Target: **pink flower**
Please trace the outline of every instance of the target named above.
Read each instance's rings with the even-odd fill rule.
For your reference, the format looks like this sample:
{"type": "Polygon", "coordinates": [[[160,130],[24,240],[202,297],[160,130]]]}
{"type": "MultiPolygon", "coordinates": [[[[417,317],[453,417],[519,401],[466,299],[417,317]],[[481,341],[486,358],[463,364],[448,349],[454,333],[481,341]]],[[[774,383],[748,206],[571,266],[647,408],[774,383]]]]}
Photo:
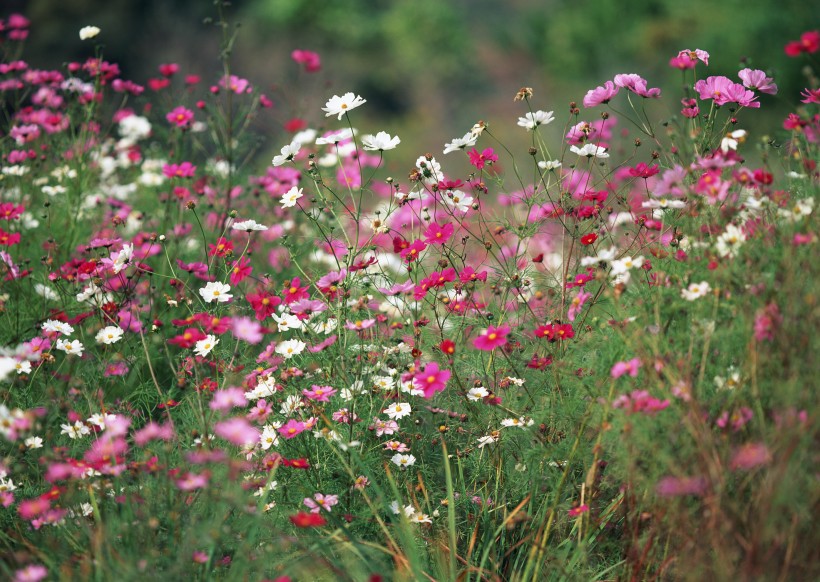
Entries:
{"type": "Polygon", "coordinates": [[[689,495],[699,496],[703,494],[707,487],[707,482],[705,478],[701,476],[687,477],[681,477],[667,476],[660,479],[657,484],[655,490],[657,495],[661,497],[675,497],[689,495]]]}
{"type": "Polygon", "coordinates": [[[628,395],[622,395],[615,399],[613,403],[613,408],[624,408],[628,414],[641,413],[651,416],[658,412],[667,408],[670,404],[669,400],[660,400],[651,396],[646,390],[636,390],[628,395]]]}
{"type": "Polygon", "coordinates": [[[277,430],[284,438],[289,439],[293,438],[305,430],[305,423],[298,421],[294,419],[291,419],[277,430]]]}
{"type": "Polygon", "coordinates": [[[483,169],[486,163],[493,163],[498,161],[498,157],[492,148],[487,148],[480,153],[474,148],[467,153],[471,164],[478,169],[483,169]]]}
{"type": "Polygon", "coordinates": [[[248,93],[252,91],[252,89],[249,82],[245,79],[240,78],[235,75],[230,75],[230,76],[222,78],[219,83],[220,87],[228,89],[236,94],[248,93]]]}
{"type": "Polygon", "coordinates": [[[291,58],[297,63],[304,65],[305,71],[311,73],[319,71],[321,67],[321,61],[318,53],[306,50],[300,50],[296,49],[291,54],[291,58]]]}
{"type": "Polygon", "coordinates": [[[612,378],[618,378],[628,373],[632,377],[637,377],[641,363],[639,358],[634,358],[628,361],[619,361],[612,367],[611,372],[612,378]]]}
{"type": "Polygon", "coordinates": [[[149,442],[153,440],[160,440],[169,441],[174,438],[174,432],[172,426],[168,423],[161,425],[152,421],[151,421],[133,435],[134,441],[138,446],[144,446],[149,442]]]}
{"type": "Polygon", "coordinates": [[[262,326],[256,321],[247,317],[241,317],[232,320],[231,325],[231,331],[235,338],[251,344],[256,344],[262,341],[264,336],[262,326]]]}
{"type": "Polygon", "coordinates": [[[502,346],[507,343],[506,336],[510,333],[511,329],[508,325],[502,325],[497,327],[490,326],[480,335],[473,340],[473,344],[477,349],[485,351],[491,351],[498,347],[502,346]]]}
{"type": "Polygon", "coordinates": [[[805,99],[801,100],[801,102],[807,104],[811,103],[820,104],[820,89],[814,89],[807,88],[800,93],[805,99]]]}
{"type": "Polygon", "coordinates": [[[600,86],[595,89],[589,90],[583,100],[584,107],[589,108],[602,104],[608,103],[619,91],[619,87],[616,87],[612,81],[606,81],[604,86],[600,86]]]}
{"type": "Polygon", "coordinates": [[[756,97],[753,92],[723,76],[710,76],[705,80],[701,80],[695,83],[694,88],[699,94],[699,98],[703,100],[714,99],[715,105],[723,105],[729,103],[737,103],[742,106],[753,108],[759,108],[760,104],[755,101],[756,97]]]}
{"type": "Polygon", "coordinates": [[[193,112],[181,106],[179,106],[167,114],[166,118],[168,122],[181,128],[188,128],[193,120],[194,116],[193,112]]]}
{"type": "Polygon", "coordinates": [[[577,517],[584,513],[589,512],[589,507],[586,503],[577,507],[572,508],[568,512],[569,517],[577,517]]]}
{"type": "Polygon", "coordinates": [[[260,433],[246,418],[240,417],[234,417],[218,423],[214,427],[214,433],[218,436],[238,446],[244,446],[253,444],[259,441],[260,433]]]}
{"type": "Polygon", "coordinates": [[[782,323],[783,318],[776,303],[771,303],[757,312],[754,323],[754,336],[757,341],[770,341],[774,340],[774,335],[776,331],[782,323]]]}
{"type": "Polygon", "coordinates": [[[660,97],[661,90],[658,88],[647,89],[647,81],[638,75],[636,74],[620,74],[615,76],[614,80],[614,84],[620,87],[624,88],[641,96],[647,98],[655,98],[660,97]]]}
{"type": "Polygon", "coordinates": [[[305,498],[303,502],[311,511],[311,513],[318,513],[323,509],[330,513],[332,507],[338,503],[338,495],[324,495],[320,493],[316,493],[313,498],[305,498]]]}
{"type": "Polygon", "coordinates": [[[438,366],[435,362],[429,362],[423,370],[416,372],[413,378],[415,386],[424,392],[424,397],[429,399],[437,392],[442,391],[446,388],[446,384],[452,373],[448,370],[440,370],[438,366]]]}
{"type": "Polygon", "coordinates": [[[576,295],[572,300],[568,309],[567,318],[568,316],[569,321],[573,322],[581,311],[586,301],[592,297],[592,294],[584,292],[583,289],[579,289],[576,295]]]}
{"type": "Polygon", "coordinates": [[[730,468],[734,470],[738,469],[747,471],[761,465],[768,464],[772,459],[772,455],[767,446],[763,443],[748,443],[743,445],[734,452],[730,461],[730,468]]]}
{"type": "Polygon", "coordinates": [[[743,84],[746,88],[761,91],[759,92],[775,95],[778,89],[777,85],[773,83],[773,79],[766,76],[765,72],[760,70],[754,70],[747,68],[739,71],[738,76],[743,82],[743,84]]]}
{"type": "Polygon", "coordinates": [[[337,393],[335,389],[329,386],[324,386],[312,385],[310,390],[304,389],[302,392],[305,397],[313,401],[320,402],[329,402],[329,398],[337,393]]]}
{"type": "Polygon", "coordinates": [[[31,564],[15,572],[14,582],[38,582],[47,577],[48,571],[45,566],[37,564],[31,564]]]}
{"type": "Polygon", "coordinates": [[[371,327],[376,323],[375,319],[364,319],[366,320],[347,321],[345,324],[345,328],[351,330],[362,331],[371,327]]]}
{"type": "Polygon", "coordinates": [[[187,472],[182,478],[178,479],[175,483],[178,488],[183,491],[191,491],[204,488],[208,485],[209,477],[207,473],[199,474],[187,472]]]}
{"type": "Polygon", "coordinates": [[[230,387],[226,389],[214,392],[212,400],[209,405],[211,409],[225,412],[235,407],[244,407],[248,403],[244,395],[244,391],[240,388],[236,387],[230,387]]]}
{"type": "Polygon", "coordinates": [[[677,56],[672,58],[669,63],[672,67],[678,68],[682,70],[695,68],[698,60],[702,61],[704,64],[708,65],[709,53],[700,49],[692,50],[687,49],[679,52],[677,56]]]}

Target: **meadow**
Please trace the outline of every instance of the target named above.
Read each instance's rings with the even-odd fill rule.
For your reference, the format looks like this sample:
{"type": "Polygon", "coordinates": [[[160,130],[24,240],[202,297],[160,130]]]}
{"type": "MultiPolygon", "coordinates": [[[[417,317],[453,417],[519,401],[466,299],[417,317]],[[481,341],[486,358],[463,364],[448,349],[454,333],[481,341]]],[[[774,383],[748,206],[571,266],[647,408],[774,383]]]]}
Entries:
{"type": "MultiPolygon", "coordinates": [[[[0,574],[8,580],[371,580],[809,580],[819,578],[816,365],[818,317],[816,200],[820,175],[820,31],[797,30],[763,68],[794,58],[804,63],[801,93],[783,96],[768,68],[710,72],[708,46],[657,56],[681,83],[678,95],[631,71],[604,80],[571,103],[555,103],[528,87],[509,87],[518,118],[479,120],[449,141],[411,152],[389,128],[367,134],[368,96],[351,87],[323,95],[323,108],[302,108],[313,96],[289,84],[290,99],[281,102],[232,70],[231,48],[239,31],[223,21],[222,64],[208,76],[191,74],[172,62],[158,62],[153,78],[128,80],[104,52],[105,31],[91,24],[72,34],[96,55],[52,71],[25,61],[26,37],[37,23],[15,13],[0,19],[0,574]],[[793,112],[765,134],[750,133],[744,124],[777,99],[790,103],[793,112]],[[291,106],[294,113],[276,136],[256,132],[257,121],[291,106]],[[499,126],[515,127],[529,147],[511,148],[495,136],[499,126]]],[[[288,73],[308,84],[325,73],[321,54],[293,46],[288,73]]]]}

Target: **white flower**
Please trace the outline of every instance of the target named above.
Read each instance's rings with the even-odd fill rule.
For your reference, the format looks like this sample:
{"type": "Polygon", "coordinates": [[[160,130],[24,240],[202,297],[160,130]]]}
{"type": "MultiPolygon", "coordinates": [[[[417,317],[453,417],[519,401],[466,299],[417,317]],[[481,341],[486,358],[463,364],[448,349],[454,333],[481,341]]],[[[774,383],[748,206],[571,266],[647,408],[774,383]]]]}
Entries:
{"type": "Polygon", "coordinates": [[[33,437],[29,437],[24,440],[24,445],[29,449],[37,449],[43,447],[43,438],[35,436],[33,437]]]}
{"type": "Polygon", "coordinates": [[[745,242],[746,238],[745,234],[735,225],[729,224],[725,232],[718,237],[716,244],[716,250],[721,257],[735,257],[740,246],[745,242]]]}
{"type": "Polygon", "coordinates": [[[659,199],[651,199],[642,203],[642,208],[663,209],[668,209],[673,208],[678,209],[686,207],[686,203],[680,200],[670,200],[664,197],[659,199]]]}
{"type": "Polygon", "coordinates": [[[501,427],[514,427],[525,428],[534,424],[533,419],[526,417],[521,417],[517,418],[506,418],[501,421],[501,427]]]}
{"type": "Polygon", "coordinates": [[[562,166],[562,163],[558,160],[553,160],[549,161],[538,161],[538,167],[547,171],[554,170],[562,166]]]}
{"type": "Polygon", "coordinates": [[[402,468],[405,468],[411,466],[415,463],[416,459],[412,454],[403,454],[397,453],[390,459],[394,464],[402,468]]]}
{"type": "Polygon", "coordinates": [[[741,129],[728,133],[721,141],[720,148],[725,154],[729,149],[733,150],[737,150],[738,145],[744,141],[747,134],[746,131],[741,129]]]}
{"type": "Polygon", "coordinates": [[[796,222],[812,213],[814,204],[814,198],[807,198],[796,201],[792,207],[787,209],[779,208],[777,213],[788,222],[796,222]]]}
{"type": "Polygon", "coordinates": [[[123,336],[124,332],[119,326],[106,326],[97,333],[95,337],[97,343],[109,345],[118,342],[123,336]]]}
{"type": "Polygon", "coordinates": [[[121,136],[131,142],[136,142],[149,136],[151,132],[151,125],[147,118],[136,115],[129,115],[119,121],[118,129],[121,136]]]}
{"type": "Polygon", "coordinates": [[[86,40],[91,39],[97,36],[101,31],[99,27],[93,26],[86,26],[81,28],[79,32],[79,38],[82,40],[86,40]]]}
{"type": "Polygon", "coordinates": [[[268,227],[258,223],[254,220],[251,219],[243,221],[233,223],[232,228],[233,230],[244,231],[266,231],[268,227]]]}
{"type": "Polygon", "coordinates": [[[301,353],[306,348],[306,344],[300,340],[294,339],[292,340],[288,340],[281,343],[276,346],[275,351],[286,359],[290,358],[301,353]]]}
{"type": "Polygon", "coordinates": [[[612,261],[618,252],[615,247],[611,247],[608,249],[601,249],[596,256],[584,257],[582,258],[580,263],[582,267],[593,265],[603,261],[604,263],[612,261]]]}
{"type": "Polygon", "coordinates": [[[316,130],[308,128],[297,133],[293,136],[292,142],[296,142],[300,144],[307,144],[311,142],[316,138],[317,132],[316,130]]]}
{"type": "Polygon", "coordinates": [[[326,105],[321,109],[326,112],[326,118],[338,114],[338,120],[341,120],[342,116],[349,111],[367,102],[366,100],[357,95],[354,96],[353,92],[349,92],[340,97],[335,95],[327,101],[326,105]]]}
{"type": "Polygon", "coordinates": [[[106,427],[106,421],[110,422],[116,419],[116,416],[112,414],[96,413],[88,418],[86,422],[93,425],[97,426],[100,430],[104,430],[106,427]]]}
{"type": "Polygon", "coordinates": [[[315,141],[316,145],[335,145],[341,142],[349,139],[353,137],[355,133],[349,128],[345,128],[334,132],[332,132],[316,139],[315,141]]]}
{"type": "Polygon", "coordinates": [[[16,366],[16,370],[18,375],[31,373],[32,367],[31,362],[26,360],[24,361],[17,362],[16,366]]]}
{"type": "Polygon", "coordinates": [[[55,320],[50,319],[42,324],[41,329],[46,332],[58,332],[64,335],[70,335],[74,332],[74,328],[70,325],[66,323],[55,320]]]}
{"type": "Polygon", "coordinates": [[[701,297],[708,295],[711,291],[711,286],[706,282],[704,281],[700,283],[693,283],[688,286],[688,288],[681,290],[681,297],[689,301],[693,301],[701,297]]]}
{"type": "Polygon", "coordinates": [[[474,146],[479,135],[469,132],[461,138],[456,138],[445,145],[444,154],[448,154],[452,152],[474,146]]]}
{"type": "Polygon", "coordinates": [[[275,427],[271,425],[265,425],[263,428],[260,439],[261,446],[263,450],[267,450],[271,447],[277,446],[279,441],[279,435],[275,427]]]}
{"type": "Polygon", "coordinates": [[[384,131],[380,131],[375,136],[371,135],[366,135],[362,137],[362,143],[365,150],[372,151],[382,151],[394,149],[401,141],[398,136],[392,137],[384,131]]]}
{"type": "Polygon", "coordinates": [[[609,154],[606,152],[606,148],[601,147],[591,143],[587,143],[581,149],[574,145],[570,147],[570,151],[580,156],[602,158],[608,158],[609,154]]]}
{"type": "Polygon", "coordinates": [[[395,403],[397,404],[392,404],[387,408],[382,411],[384,413],[388,415],[388,417],[394,420],[398,420],[406,416],[410,415],[412,410],[410,404],[404,403],[395,403]]]}
{"type": "Polygon", "coordinates": [[[287,397],[283,402],[280,407],[280,414],[285,416],[289,416],[293,415],[296,411],[305,406],[305,404],[301,396],[293,394],[287,397]]]}
{"type": "Polygon", "coordinates": [[[268,377],[261,377],[257,379],[257,384],[253,390],[244,393],[244,396],[249,400],[255,400],[261,398],[266,398],[276,393],[276,384],[272,377],[266,376],[268,377]]]}
{"type": "Polygon", "coordinates": [[[639,268],[643,265],[644,259],[641,255],[637,257],[625,257],[621,259],[612,260],[611,264],[612,268],[611,273],[613,276],[622,274],[634,268],[639,268]]]}
{"type": "Polygon", "coordinates": [[[546,112],[539,110],[540,111],[526,113],[524,117],[519,117],[517,125],[525,128],[529,131],[540,125],[544,125],[548,124],[554,120],[553,111],[546,112]]]}
{"type": "Polygon", "coordinates": [[[460,212],[465,213],[471,208],[473,201],[472,197],[459,190],[454,190],[451,197],[445,194],[443,198],[450,205],[460,212]]]}
{"type": "Polygon", "coordinates": [[[39,283],[35,283],[34,288],[35,292],[39,295],[48,300],[58,300],[59,296],[52,288],[46,285],[39,283]]]}
{"type": "Polygon", "coordinates": [[[471,401],[478,401],[484,398],[490,394],[483,386],[477,386],[479,387],[474,387],[469,390],[466,395],[467,399],[471,401]]]}
{"type": "Polygon", "coordinates": [[[212,350],[219,342],[219,339],[212,335],[207,335],[205,338],[196,342],[194,352],[197,355],[204,357],[208,355],[212,350]]]}
{"type": "Polygon", "coordinates": [[[84,350],[84,346],[79,340],[67,341],[61,339],[57,340],[56,348],[63,351],[67,354],[73,354],[81,357],[84,350]]]}
{"type": "Polygon", "coordinates": [[[272,166],[282,166],[285,162],[293,160],[300,150],[301,144],[298,142],[294,141],[287,145],[281,148],[281,155],[275,156],[272,161],[272,166]]]}
{"type": "Polygon", "coordinates": [[[282,195],[280,202],[283,208],[287,208],[294,207],[297,201],[303,196],[302,191],[303,189],[293,186],[289,191],[282,195]]]}
{"type": "Polygon", "coordinates": [[[77,421],[72,424],[61,424],[61,434],[66,434],[72,439],[76,439],[86,435],[90,434],[90,429],[81,421],[77,421]]]}
{"type": "Polygon", "coordinates": [[[429,515],[414,511],[412,515],[408,516],[410,521],[414,523],[433,523],[429,515]]]}
{"type": "Polygon", "coordinates": [[[438,182],[443,175],[441,171],[441,165],[433,158],[429,159],[425,156],[420,156],[416,161],[415,165],[421,174],[422,180],[424,183],[430,185],[438,182]]]}
{"type": "Polygon", "coordinates": [[[0,492],[11,492],[16,490],[18,486],[14,485],[14,484],[12,479],[7,479],[4,475],[0,479],[0,492]]]}
{"type": "Polygon", "coordinates": [[[276,321],[279,333],[291,330],[301,330],[304,326],[303,322],[295,315],[291,314],[283,314],[280,316],[276,314],[272,314],[271,318],[276,321]]]}
{"type": "Polygon", "coordinates": [[[496,433],[484,436],[477,439],[478,444],[478,448],[482,448],[490,444],[497,442],[499,438],[499,435],[496,431],[496,433]]]}
{"type": "Polygon", "coordinates": [[[205,287],[200,289],[199,293],[208,304],[214,301],[221,302],[227,302],[233,297],[229,292],[231,288],[229,285],[219,282],[208,282],[205,287]]]}
{"type": "Polygon", "coordinates": [[[395,381],[392,377],[388,376],[377,376],[373,378],[372,384],[374,388],[378,390],[386,391],[390,391],[394,389],[395,385],[395,381]]]}

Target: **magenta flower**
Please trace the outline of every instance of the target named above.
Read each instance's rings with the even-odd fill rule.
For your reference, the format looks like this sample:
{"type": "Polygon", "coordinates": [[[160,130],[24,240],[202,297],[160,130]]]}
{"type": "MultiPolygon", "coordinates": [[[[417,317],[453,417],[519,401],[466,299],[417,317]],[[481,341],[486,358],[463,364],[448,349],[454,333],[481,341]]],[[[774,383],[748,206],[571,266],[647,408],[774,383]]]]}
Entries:
{"type": "Polygon", "coordinates": [[[37,564],[31,564],[15,572],[14,582],[38,582],[47,577],[48,571],[45,566],[37,564]]]}
{"type": "Polygon", "coordinates": [[[630,176],[643,178],[645,179],[655,175],[659,172],[659,165],[652,165],[648,166],[646,163],[640,162],[634,167],[630,167],[628,170],[630,176]]]}
{"type": "Polygon", "coordinates": [[[446,384],[452,373],[448,370],[440,370],[438,366],[434,361],[426,365],[424,369],[416,373],[413,378],[414,384],[416,387],[424,392],[424,397],[429,399],[437,392],[442,391],[446,388],[446,384]]]}
{"type": "Polygon", "coordinates": [[[772,455],[768,447],[763,443],[746,443],[737,449],[732,456],[730,463],[730,468],[734,470],[738,469],[747,471],[759,466],[766,464],[772,461],[772,455]]]}
{"type": "Polygon", "coordinates": [[[612,378],[618,378],[628,373],[632,377],[636,377],[638,373],[641,363],[639,358],[634,358],[628,361],[619,361],[612,367],[611,372],[612,378]]]}
{"type": "Polygon", "coordinates": [[[746,88],[773,95],[777,93],[778,89],[772,78],[766,76],[765,72],[760,70],[754,70],[747,68],[739,71],[738,76],[743,82],[743,84],[746,88]]]}
{"type": "Polygon", "coordinates": [[[185,107],[179,106],[166,115],[166,120],[173,125],[182,128],[188,128],[191,124],[194,118],[193,112],[185,107]]]}
{"type": "Polygon", "coordinates": [[[214,433],[218,436],[238,446],[244,446],[253,444],[259,441],[260,433],[246,418],[240,417],[234,417],[218,423],[214,427],[214,433]]]}
{"type": "Polygon", "coordinates": [[[660,97],[661,90],[658,88],[647,89],[647,81],[638,75],[636,74],[620,74],[615,76],[614,80],[614,84],[637,94],[645,98],[656,98],[660,97]]]}
{"type": "Polygon", "coordinates": [[[660,479],[657,484],[655,490],[657,495],[661,497],[674,497],[690,495],[699,496],[703,494],[707,487],[707,481],[703,476],[683,477],[666,476],[660,479]]]}
{"type": "Polygon", "coordinates": [[[687,49],[679,52],[677,56],[672,58],[668,64],[673,67],[683,70],[695,68],[698,60],[702,61],[704,64],[708,65],[709,53],[700,49],[692,50],[687,49]]]}
{"type": "Polygon", "coordinates": [[[427,245],[423,241],[419,240],[415,240],[414,242],[402,250],[401,249],[400,255],[402,259],[409,263],[414,261],[419,258],[420,253],[426,249],[427,245]]]}
{"type": "Polygon", "coordinates": [[[185,161],[179,164],[164,164],[162,169],[163,175],[169,178],[190,178],[194,176],[197,167],[189,162],[185,161]]]}
{"type": "Polygon", "coordinates": [[[575,320],[582,310],[586,301],[592,297],[592,294],[584,291],[581,287],[575,296],[572,300],[568,309],[567,317],[571,322],[575,320]]]}
{"type": "Polygon", "coordinates": [[[756,313],[754,324],[754,336],[757,341],[773,341],[775,333],[782,323],[783,319],[778,306],[776,303],[770,303],[764,308],[756,313]]]}
{"type": "Polygon", "coordinates": [[[608,103],[619,91],[619,87],[616,87],[612,81],[607,81],[604,85],[588,91],[583,100],[584,107],[589,108],[602,104],[608,103]]]}
{"type": "Polygon", "coordinates": [[[450,239],[454,232],[454,227],[452,223],[447,223],[442,225],[432,222],[428,227],[424,233],[424,242],[431,244],[435,244],[442,245],[450,239]]]}
{"type": "Polygon", "coordinates": [[[480,335],[473,340],[473,344],[478,350],[491,351],[498,347],[502,346],[507,343],[506,336],[510,333],[511,329],[508,325],[503,325],[496,327],[490,326],[480,335]]]}

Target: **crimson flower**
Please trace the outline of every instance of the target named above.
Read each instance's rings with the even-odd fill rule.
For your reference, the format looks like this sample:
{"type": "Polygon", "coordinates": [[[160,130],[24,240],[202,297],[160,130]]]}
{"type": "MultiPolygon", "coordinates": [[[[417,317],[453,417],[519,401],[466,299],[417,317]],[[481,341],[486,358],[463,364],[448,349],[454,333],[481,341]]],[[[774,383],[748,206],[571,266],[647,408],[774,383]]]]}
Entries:
{"type": "Polygon", "coordinates": [[[319,527],[325,525],[327,522],[325,518],[320,514],[316,513],[298,512],[295,514],[288,517],[294,526],[301,528],[319,527]]]}

